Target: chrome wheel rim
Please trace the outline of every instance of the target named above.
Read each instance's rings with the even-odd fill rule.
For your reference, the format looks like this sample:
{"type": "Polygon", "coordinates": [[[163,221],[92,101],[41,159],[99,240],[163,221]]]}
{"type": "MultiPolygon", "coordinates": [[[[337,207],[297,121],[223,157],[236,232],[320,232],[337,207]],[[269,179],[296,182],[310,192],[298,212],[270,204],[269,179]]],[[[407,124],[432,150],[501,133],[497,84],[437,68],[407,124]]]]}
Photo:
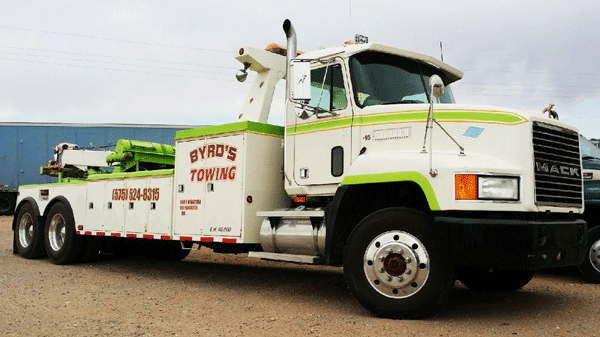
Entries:
{"type": "Polygon", "coordinates": [[[23,248],[27,248],[31,243],[33,239],[34,228],[34,224],[33,217],[28,212],[22,216],[20,221],[18,231],[19,229],[19,243],[23,248]]]}
{"type": "Polygon", "coordinates": [[[593,268],[598,272],[600,272],[600,240],[598,240],[592,244],[589,251],[589,259],[593,268]]]}
{"type": "Polygon", "coordinates": [[[53,251],[58,251],[63,247],[64,243],[66,228],[65,220],[61,214],[55,214],[52,218],[48,230],[48,236],[50,245],[53,251]]]}
{"type": "Polygon", "coordinates": [[[401,231],[390,231],[381,234],[370,242],[364,254],[364,272],[369,283],[379,293],[387,297],[397,299],[409,297],[418,292],[425,285],[430,273],[429,257],[425,246],[412,234],[401,231]]]}

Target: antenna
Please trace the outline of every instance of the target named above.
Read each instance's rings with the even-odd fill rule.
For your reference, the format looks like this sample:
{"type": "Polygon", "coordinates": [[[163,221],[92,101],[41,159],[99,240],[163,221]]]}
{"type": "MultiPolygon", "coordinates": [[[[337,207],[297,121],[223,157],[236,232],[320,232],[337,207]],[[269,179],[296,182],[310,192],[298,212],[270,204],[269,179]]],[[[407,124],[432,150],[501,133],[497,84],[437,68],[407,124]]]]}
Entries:
{"type": "Polygon", "coordinates": [[[440,49],[441,57],[441,61],[443,61],[443,52],[442,45],[442,41],[440,41],[440,49]]]}

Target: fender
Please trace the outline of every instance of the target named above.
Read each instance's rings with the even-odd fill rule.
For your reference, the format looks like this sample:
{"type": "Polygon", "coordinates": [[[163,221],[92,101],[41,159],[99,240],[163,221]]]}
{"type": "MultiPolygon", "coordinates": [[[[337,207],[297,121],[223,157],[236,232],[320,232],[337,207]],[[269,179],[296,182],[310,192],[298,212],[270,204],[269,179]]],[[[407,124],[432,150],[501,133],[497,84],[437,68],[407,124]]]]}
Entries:
{"type": "Polygon", "coordinates": [[[429,171],[427,158],[423,154],[411,152],[407,152],[385,153],[377,152],[371,154],[367,153],[363,154],[356,158],[349,170],[341,182],[341,186],[376,183],[399,182],[413,182],[420,186],[425,194],[431,210],[439,210],[440,208],[435,192],[428,179],[429,171]]]}
{"type": "Polygon", "coordinates": [[[53,205],[59,202],[61,202],[65,204],[69,211],[73,214],[73,210],[70,203],[65,197],[61,196],[57,196],[50,201],[44,210],[43,217],[46,217],[49,211],[53,205]]]}
{"type": "Polygon", "coordinates": [[[436,195],[431,185],[427,179],[422,173],[414,171],[408,171],[406,172],[380,173],[351,176],[346,176],[342,182],[342,186],[361,184],[363,184],[397,182],[413,182],[420,186],[426,197],[430,208],[433,211],[440,210],[436,195]]]}
{"type": "Polygon", "coordinates": [[[340,256],[346,237],[358,222],[365,216],[381,208],[403,206],[411,206],[416,209],[426,212],[439,209],[436,197],[428,182],[419,172],[404,172],[400,173],[381,175],[355,176],[357,180],[355,184],[346,184],[339,186],[332,201],[325,210],[326,235],[325,256],[325,264],[330,265],[340,263],[340,256]],[[390,202],[383,204],[364,202],[360,196],[365,196],[369,201],[371,196],[380,192],[382,197],[390,202]],[[398,199],[393,198],[398,195],[398,199]]]}
{"type": "Polygon", "coordinates": [[[12,228],[13,232],[16,229],[18,214],[23,206],[24,204],[28,203],[28,202],[33,204],[40,214],[42,213],[40,212],[39,211],[39,207],[37,203],[34,199],[30,197],[26,197],[20,201],[15,210],[14,216],[13,219],[12,228]]]}
{"type": "Polygon", "coordinates": [[[337,242],[337,237],[343,229],[341,224],[337,224],[339,220],[338,215],[343,204],[354,202],[346,195],[351,186],[371,184],[381,184],[399,182],[410,182],[419,186],[425,196],[430,210],[441,210],[436,195],[425,175],[428,170],[422,157],[415,158],[411,160],[407,158],[416,155],[412,153],[366,153],[358,156],[337,189],[333,200],[328,206],[325,213],[326,235],[325,264],[329,265],[337,263],[334,253],[343,247],[338,246],[342,243],[337,242]],[[407,168],[412,167],[410,171],[402,171],[403,166],[407,168]],[[415,163],[419,164],[419,171],[415,171],[415,163]]]}

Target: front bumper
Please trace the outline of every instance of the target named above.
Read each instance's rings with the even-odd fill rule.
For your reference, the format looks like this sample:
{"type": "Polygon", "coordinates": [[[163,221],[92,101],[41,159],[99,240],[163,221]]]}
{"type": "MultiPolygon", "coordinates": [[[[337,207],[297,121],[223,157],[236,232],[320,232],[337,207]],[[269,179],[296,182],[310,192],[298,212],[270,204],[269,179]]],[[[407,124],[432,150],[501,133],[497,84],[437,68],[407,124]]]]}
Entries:
{"type": "Polygon", "coordinates": [[[447,229],[456,266],[474,266],[484,268],[509,269],[516,270],[534,270],[574,265],[578,265],[583,262],[587,247],[587,226],[585,220],[573,219],[547,219],[521,220],[516,213],[513,219],[497,219],[484,217],[474,218],[443,216],[434,217],[434,223],[447,229]]]}

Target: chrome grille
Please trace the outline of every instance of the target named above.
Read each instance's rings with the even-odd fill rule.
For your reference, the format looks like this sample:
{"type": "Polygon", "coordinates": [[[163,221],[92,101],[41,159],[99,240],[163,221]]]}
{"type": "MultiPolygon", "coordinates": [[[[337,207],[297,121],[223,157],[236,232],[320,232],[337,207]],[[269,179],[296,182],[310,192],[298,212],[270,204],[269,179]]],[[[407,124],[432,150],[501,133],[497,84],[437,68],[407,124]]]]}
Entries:
{"type": "Polygon", "coordinates": [[[574,206],[581,207],[583,202],[582,187],[582,178],[579,143],[579,137],[577,132],[541,122],[533,122],[533,138],[536,205],[563,206],[574,206]]]}

